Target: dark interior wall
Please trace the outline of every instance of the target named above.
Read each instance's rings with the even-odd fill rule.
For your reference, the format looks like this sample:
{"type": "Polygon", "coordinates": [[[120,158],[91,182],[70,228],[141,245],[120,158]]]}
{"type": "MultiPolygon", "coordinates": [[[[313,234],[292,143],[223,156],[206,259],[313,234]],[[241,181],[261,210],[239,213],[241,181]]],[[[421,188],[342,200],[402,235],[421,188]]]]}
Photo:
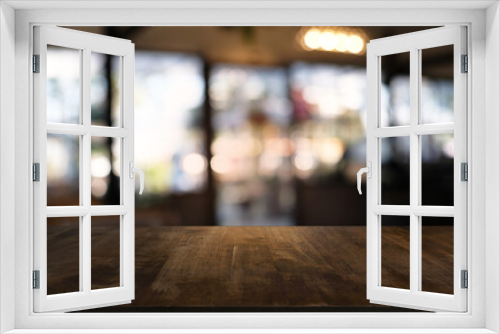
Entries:
{"type": "MultiPolygon", "coordinates": [[[[201,55],[208,63],[229,63],[253,65],[282,65],[297,61],[303,61],[315,63],[327,63],[353,65],[363,67],[367,66],[365,54],[355,55],[344,53],[316,52],[306,51],[296,42],[297,34],[302,27],[279,27],[275,26],[247,27],[188,27],[184,26],[170,27],[104,27],[94,26],[90,27],[74,26],[68,28],[122,38],[129,39],[135,44],[137,50],[150,50],[176,52],[184,52],[201,55]]],[[[362,29],[369,40],[398,35],[433,28],[428,26],[418,27],[396,26],[391,27],[367,26],[365,27],[351,27],[355,29],[362,29]]]]}

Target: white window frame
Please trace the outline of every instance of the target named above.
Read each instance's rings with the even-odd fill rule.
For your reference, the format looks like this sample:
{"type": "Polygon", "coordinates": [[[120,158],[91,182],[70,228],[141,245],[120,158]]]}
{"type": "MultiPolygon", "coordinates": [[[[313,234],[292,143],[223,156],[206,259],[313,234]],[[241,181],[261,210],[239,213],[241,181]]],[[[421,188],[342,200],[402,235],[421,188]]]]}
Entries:
{"type": "Polygon", "coordinates": [[[349,333],[412,332],[417,328],[423,333],[488,333],[500,331],[500,231],[499,223],[500,175],[498,168],[500,161],[500,112],[500,14],[497,1],[444,1],[424,2],[350,1],[246,2],[223,3],[215,1],[198,2],[100,1],[57,2],[45,1],[6,1],[0,4],[0,68],[2,72],[0,79],[0,179],[3,183],[0,192],[0,244],[0,331],[15,329],[15,333],[37,333],[37,329],[68,333],[83,329],[88,333],[100,333],[115,329],[128,329],[127,334],[165,329],[161,332],[178,332],[183,328],[199,333],[209,329],[215,332],[281,332],[298,328],[295,332],[338,333],[348,329],[349,333]],[[470,164],[469,171],[468,236],[469,270],[468,313],[245,313],[123,314],[34,314],[31,284],[32,254],[32,184],[30,179],[33,135],[31,62],[33,26],[38,24],[75,26],[130,25],[340,25],[420,25],[429,26],[459,24],[468,26],[469,37],[468,122],[470,164]],[[119,5],[133,9],[119,9],[119,5]],[[15,134],[15,146],[11,141],[15,134]],[[14,204],[15,212],[9,208],[14,204]]]}
{"type": "Polygon", "coordinates": [[[134,161],[134,72],[134,45],[127,40],[81,32],[58,27],[36,26],[34,30],[34,51],[39,57],[39,73],[33,76],[34,88],[34,161],[40,164],[40,181],[33,184],[34,200],[34,269],[39,270],[39,288],[34,290],[34,310],[39,312],[79,310],[128,303],[134,298],[135,292],[134,278],[135,204],[134,179],[128,177],[134,161]],[[51,123],[47,121],[47,45],[53,45],[79,51],[80,65],[80,119],[78,124],[51,123]],[[79,219],[79,290],[75,292],[48,295],[47,272],[47,217],[74,217],[79,219]],[[73,135],[79,142],[79,206],[47,206],[47,134],[73,135]],[[95,126],[91,124],[91,56],[92,52],[116,56],[119,60],[120,117],[118,127],[95,126]],[[119,286],[102,289],[92,289],[91,278],[91,236],[92,218],[101,216],[117,216],[119,220],[119,286]],[[91,205],[91,177],[90,173],[91,157],[91,141],[93,137],[106,137],[120,140],[120,151],[119,160],[121,175],[119,179],[120,199],[118,205],[91,205]]]}
{"type": "Polygon", "coordinates": [[[467,290],[462,288],[460,278],[461,270],[467,270],[467,204],[467,183],[460,179],[461,163],[467,163],[467,134],[466,127],[467,105],[467,81],[468,73],[462,73],[461,56],[467,54],[466,27],[457,25],[432,29],[374,40],[367,45],[367,161],[371,176],[367,178],[367,296],[372,303],[436,311],[443,310],[463,312],[467,309],[467,290]],[[453,48],[453,122],[429,124],[422,123],[421,105],[422,65],[422,50],[438,47],[450,44],[453,48]],[[453,294],[434,293],[422,290],[422,220],[424,216],[433,217],[453,217],[453,294]],[[452,172],[454,193],[452,206],[431,206],[422,204],[422,150],[421,135],[452,134],[454,142],[454,155],[452,172]],[[385,126],[381,124],[380,95],[382,80],[382,57],[409,52],[409,93],[410,97],[409,124],[398,126],[385,126]],[[409,217],[409,289],[395,288],[382,285],[382,227],[383,221],[388,215],[409,217]],[[382,193],[381,176],[382,170],[381,160],[382,138],[406,137],[409,141],[409,180],[410,184],[408,205],[388,205],[381,202],[382,193]]]}

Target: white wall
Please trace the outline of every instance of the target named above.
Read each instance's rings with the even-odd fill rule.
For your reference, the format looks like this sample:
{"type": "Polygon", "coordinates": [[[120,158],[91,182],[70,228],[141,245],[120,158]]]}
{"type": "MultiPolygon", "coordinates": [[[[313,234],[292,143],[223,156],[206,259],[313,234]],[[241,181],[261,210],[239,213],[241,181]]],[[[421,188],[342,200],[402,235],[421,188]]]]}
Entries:
{"type": "MultiPolygon", "coordinates": [[[[291,325],[300,328],[330,328],[346,326],[392,328],[399,328],[402,320],[410,322],[420,328],[437,327],[445,325],[456,328],[470,326],[482,328],[484,324],[483,312],[485,305],[488,313],[488,327],[500,333],[500,289],[499,285],[500,271],[499,247],[497,243],[500,232],[500,173],[498,168],[500,161],[500,136],[498,132],[500,121],[500,36],[499,9],[497,5],[488,9],[488,20],[484,19],[484,10],[472,10],[463,11],[447,10],[420,11],[416,10],[391,11],[377,10],[351,12],[339,10],[266,10],[227,11],[221,10],[160,10],[152,12],[141,10],[126,11],[120,10],[16,11],[17,43],[16,90],[13,82],[4,78],[13,76],[13,54],[12,43],[13,11],[2,4],[0,8],[0,37],[2,44],[0,55],[0,189],[1,210],[0,217],[0,270],[2,274],[0,285],[0,331],[13,326],[12,313],[14,307],[12,277],[4,273],[18,273],[16,306],[18,310],[16,324],[22,328],[46,327],[63,329],[92,327],[97,328],[135,328],[144,321],[148,326],[158,328],[168,327],[213,328],[267,327],[284,328],[291,325]],[[443,18],[448,18],[446,23],[473,22],[474,49],[472,73],[474,88],[479,91],[472,102],[475,116],[471,122],[474,144],[475,159],[469,174],[474,178],[473,209],[474,232],[472,236],[474,248],[470,253],[474,259],[471,271],[473,281],[481,280],[481,284],[469,292],[472,303],[473,316],[436,315],[431,318],[417,315],[411,317],[387,315],[349,317],[325,314],[287,316],[282,314],[272,315],[198,315],[187,317],[181,314],[169,315],[167,320],[162,317],[145,317],[138,320],[137,316],[118,315],[111,320],[103,316],[92,316],[68,317],[55,314],[45,317],[28,317],[28,310],[32,308],[31,301],[32,289],[27,289],[32,267],[29,261],[30,229],[30,144],[30,107],[27,93],[30,88],[29,73],[30,64],[29,35],[29,22],[51,23],[56,22],[74,22],[80,25],[108,22],[118,25],[139,25],[143,22],[149,22],[153,25],[165,23],[182,25],[205,24],[254,24],[258,22],[288,25],[292,22],[296,24],[324,23],[361,22],[400,22],[403,26],[418,19],[422,22],[443,22],[443,18]],[[474,272],[483,274],[485,261],[476,261],[484,256],[484,234],[487,238],[488,254],[495,254],[496,262],[488,264],[486,304],[484,298],[484,278],[474,277],[474,272]],[[14,213],[10,211],[13,196],[16,195],[16,213],[17,267],[12,261],[12,240],[4,237],[11,232],[14,213]],[[16,169],[16,193],[14,194],[12,173],[14,153],[12,139],[14,133],[13,120],[13,103],[14,89],[16,94],[16,169]],[[488,67],[483,67],[484,28],[488,29],[488,67]],[[489,209],[487,232],[483,228],[485,220],[484,210],[486,204],[489,209]],[[484,129],[494,136],[485,144],[484,129]],[[485,76],[489,79],[486,99],[484,93],[485,76]],[[4,48],[4,34],[10,42],[4,48]],[[485,183],[485,172],[490,173],[485,183]],[[485,108],[488,114],[485,122],[485,108]],[[485,164],[485,151],[488,156],[485,164]]],[[[72,3],[55,1],[54,6],[72,3]]]]}
{"type": "Polygon", "coordinates": [[[14,233],[15,191],[14,174],[15,158],[14,137],[15,119],[14,102],[15,88],[12,80],[14,76],[15,62],[15,10],[4,3],[0,3],[0,42],[1,46],[0,51],[0,167],[0,255],[0,270],[1,274],[0,279],[0,333],[14,328],[14,302],[15,298],[14,291],[15,282],[14,277],[14,241],[12,237],[14,233]]]}
{"type": "Polygon", "coordinates": [[[496,263],[487,263],[486,268],[486,314],[486,327],[496,333],[500,332],[499,316],[500,312],[500,288],[499,284],[500,274],[500,246],[497,241],[500,234],[500,171],[499,167],[500,159],[500,135],[499,131],[500,121],[500,57],[500,5],[496,3],[487,9],[486,18],[486,117],[486,136],[488,140],[485,145],[486,155],[485,172],[487,176],[486,189],[486,217],[491,220],[486,224],[486,254],[497,254],[496,263]]]}

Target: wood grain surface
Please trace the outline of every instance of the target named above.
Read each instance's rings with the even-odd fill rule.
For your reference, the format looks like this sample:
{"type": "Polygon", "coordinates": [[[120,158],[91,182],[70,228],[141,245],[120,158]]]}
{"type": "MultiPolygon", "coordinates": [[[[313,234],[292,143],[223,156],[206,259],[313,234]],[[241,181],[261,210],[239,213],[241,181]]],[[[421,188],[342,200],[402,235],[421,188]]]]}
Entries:
{"type": "MultiPolygon", "coordinates": [[[[136,227],[136,297],[132,304],[102,309],[113,312],[148,311],[155,310],[164,311],[220,309],[282,309],[292,308],[317,310],[323,308],[339,307],[345,309],[356,307],[376,311],[377,305],[370,304],[366,297],[366,228],[357,226],[309,227],[167,227],[136,227]]],[[[49,278],[49,292],[54,293],[78,290],[78,264],[67,260],[75,258],[75,246],[67,240],[79,241],[75,236],[78,230],[67,226],[49,226],[49,278]],[[64,266],[58,265],[58,255],[64,266]]],[[[433,292],[449,292],[452,286],[453,248],[452,227],[446,226],[426,227],[424,268],[426,284],[433,292]]],[[[387,248],[382,259],[383,277],[390,275],[389,285],[405,287],[408,281],[409,244],[407,227],[384,227],[382,244],[387,248]]],[[[99,241],[93,242],[94,247],[92,259],[92,281],[98,281],[103,286],[111,286],[117,282],[117,229],[110,226],[93,226],[92,237],[99,241]]]]}

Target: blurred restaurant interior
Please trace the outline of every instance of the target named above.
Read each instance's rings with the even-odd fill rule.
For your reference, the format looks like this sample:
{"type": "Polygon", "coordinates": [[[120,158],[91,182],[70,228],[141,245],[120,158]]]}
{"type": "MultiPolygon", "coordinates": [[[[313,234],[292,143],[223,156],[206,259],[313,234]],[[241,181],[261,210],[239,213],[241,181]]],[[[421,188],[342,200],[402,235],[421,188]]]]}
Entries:
{"type": "MultiPolygon", "coordinates": [[[[370,40],[432,28],[395,26],[391,27],[180,27],[67,27],[74,29],[127,39],[135,43],[135,164],[146,174],[144,195],[136,196],[135,225],[145,233],[136,233],[136,299],[131,306],[102,308],[107,311],[147,310],[173,310],[177,307],[278,307],[314,307],[364,307],[364,311],[378,309],[365,300],[365,256],[366,198],[356,191],[356,172],[366,164],[366,44],[370,40]],[[220,240],[222,234],[231,239],[232,227],[241,227],[245,238],[255,238],[240,246],[251,255],[263,251],[263,239],[280,237],[299,244],[299,260],[291,271],[301,266],[301,271],[285,278],[301,288],[285,290],[269,285],[270,296],[257,301],[253,295],[265,294],[257,285],[274,280],[276,267],[283,273],[289,263],[276,260],[276,266],[261,274],[266,263],[245,258],[241,275],[248,280],[236,288],[249,290],[238,295],[248,299],[214,301],[223,284],[219,271],[216,283],[198,273],[174,286],[160,288],[155,282],[178,264],[152,242],[171,242],[169,252],[176,252],[188,242],[180,235],[182,226],[204,247],[203,253],[212,247],[208,240],[220,240]],[[339,279],[346,285],[352,282],[351,300],[337,302],[335,293],[320,300],[292,296],[294,290],[304,296],[324,293],[303,280],[316,272],[322,272],[310,280],[324,284],[339,279]],[[358,258],[343,262],[350,274],[342,278],[342,268],[334,268],[336,279],[320,266],[323,260],[332,265],[325,251],[358,258]],[[302,243],[282,235],[287,227],[294,233],[309,233],[306,227],[318,229],[302,243]],[[338,227],[344,246],[338,246],[327,227],[338,227]],[[151,296],[160,294],[175,296],[163,302],[151,296]],[[321,261],[305,251],[310,243],[321,261]],[[148,252],[162,260],[157,264],[146,256],[148,252]],[[313,245],[317,238],[325,247],[313,245]],[[213,232],[213,226],[228,228],[213,232]],[[248,268],[258,267],[259,275],[248,268]],[[350,228],[358,228],[355,236],[350,228]]],[[[422,94],[430,112],[421,115],[425,123],[453,122],[453,50],[451,46],[426,50],[422,55],[422,94]]],[[[453,135],[422,136],[422,200],[424,205],[453,205],[453,135]]],[[[58,134],[47,137],[48,205],[79,205],[78,142],[58,134]]],[[[92,53],[91,124],[111,126],[116,123],[120,108],[118,57],[92,53]]],[[[385,57],[381,65],[383,73],[381,116],[382,126],[409,125],[409,53],[385,57]]],[[[91,151],[92,205],[114,205],[120,202],[120,142],[111,138],[93,137],[91,151]]],[[[382,204],[409,204],[409,139],[405,137],[382,138],[382,204]]],[[[69,51],[51,47],[49,61],[57,63],[48,74],[48,121],[61,122],[68,103],[76,103],[69,92],[79,89],[69,51]],[[62,89],[69,98],[60,99],[62,89]]],[[[447,263],[435,269],[439,278],[428,284],[447,290],[452,284],[453,218],[426,218],[424,225],[441,227],[439,238],[429,236],[447,245],[438,259],[447,263]]],[[[384,223],[389,227],[400,227],[404,232],[394,234],[408,241],[408,221],[391,215],[384,223]]],[[[207,271],[212,265],[191,260],[194,267],[183,267],[185,271],[207,271]]],[[[110,244],[120,235],[101,231],[98,226],[92,233],[108,235],[110,244]]],[[[392,253],[407,254],[409,250],[392,243],[392,253]]],[[[110,261],[102,271],[111,276],[117,268],[110,261]]],[[[408,266],[396,258],[394,275],[408,266]]],[[[54,273],[54,292],[64,286],[54,273]]],[[[66,225],[62,220],[53,218],[53,226],[66,225]]],[[[236,242],[229,246],[234,261],[236,242]]],[[[112,251],[105,251],[101,257],[112,256],[112,251]]],[[[405,282],[408,273],[397,277],[405,282]]],[[[379,307],[387,312],[397,308],[379,307]]],[[[54,270],[65,260],[58,259],[54,270]]],[[[58,247],[56,240],[48,252],[58,247]]],[[[185,259],[199,253],[190,252],[185,259]]]]}

